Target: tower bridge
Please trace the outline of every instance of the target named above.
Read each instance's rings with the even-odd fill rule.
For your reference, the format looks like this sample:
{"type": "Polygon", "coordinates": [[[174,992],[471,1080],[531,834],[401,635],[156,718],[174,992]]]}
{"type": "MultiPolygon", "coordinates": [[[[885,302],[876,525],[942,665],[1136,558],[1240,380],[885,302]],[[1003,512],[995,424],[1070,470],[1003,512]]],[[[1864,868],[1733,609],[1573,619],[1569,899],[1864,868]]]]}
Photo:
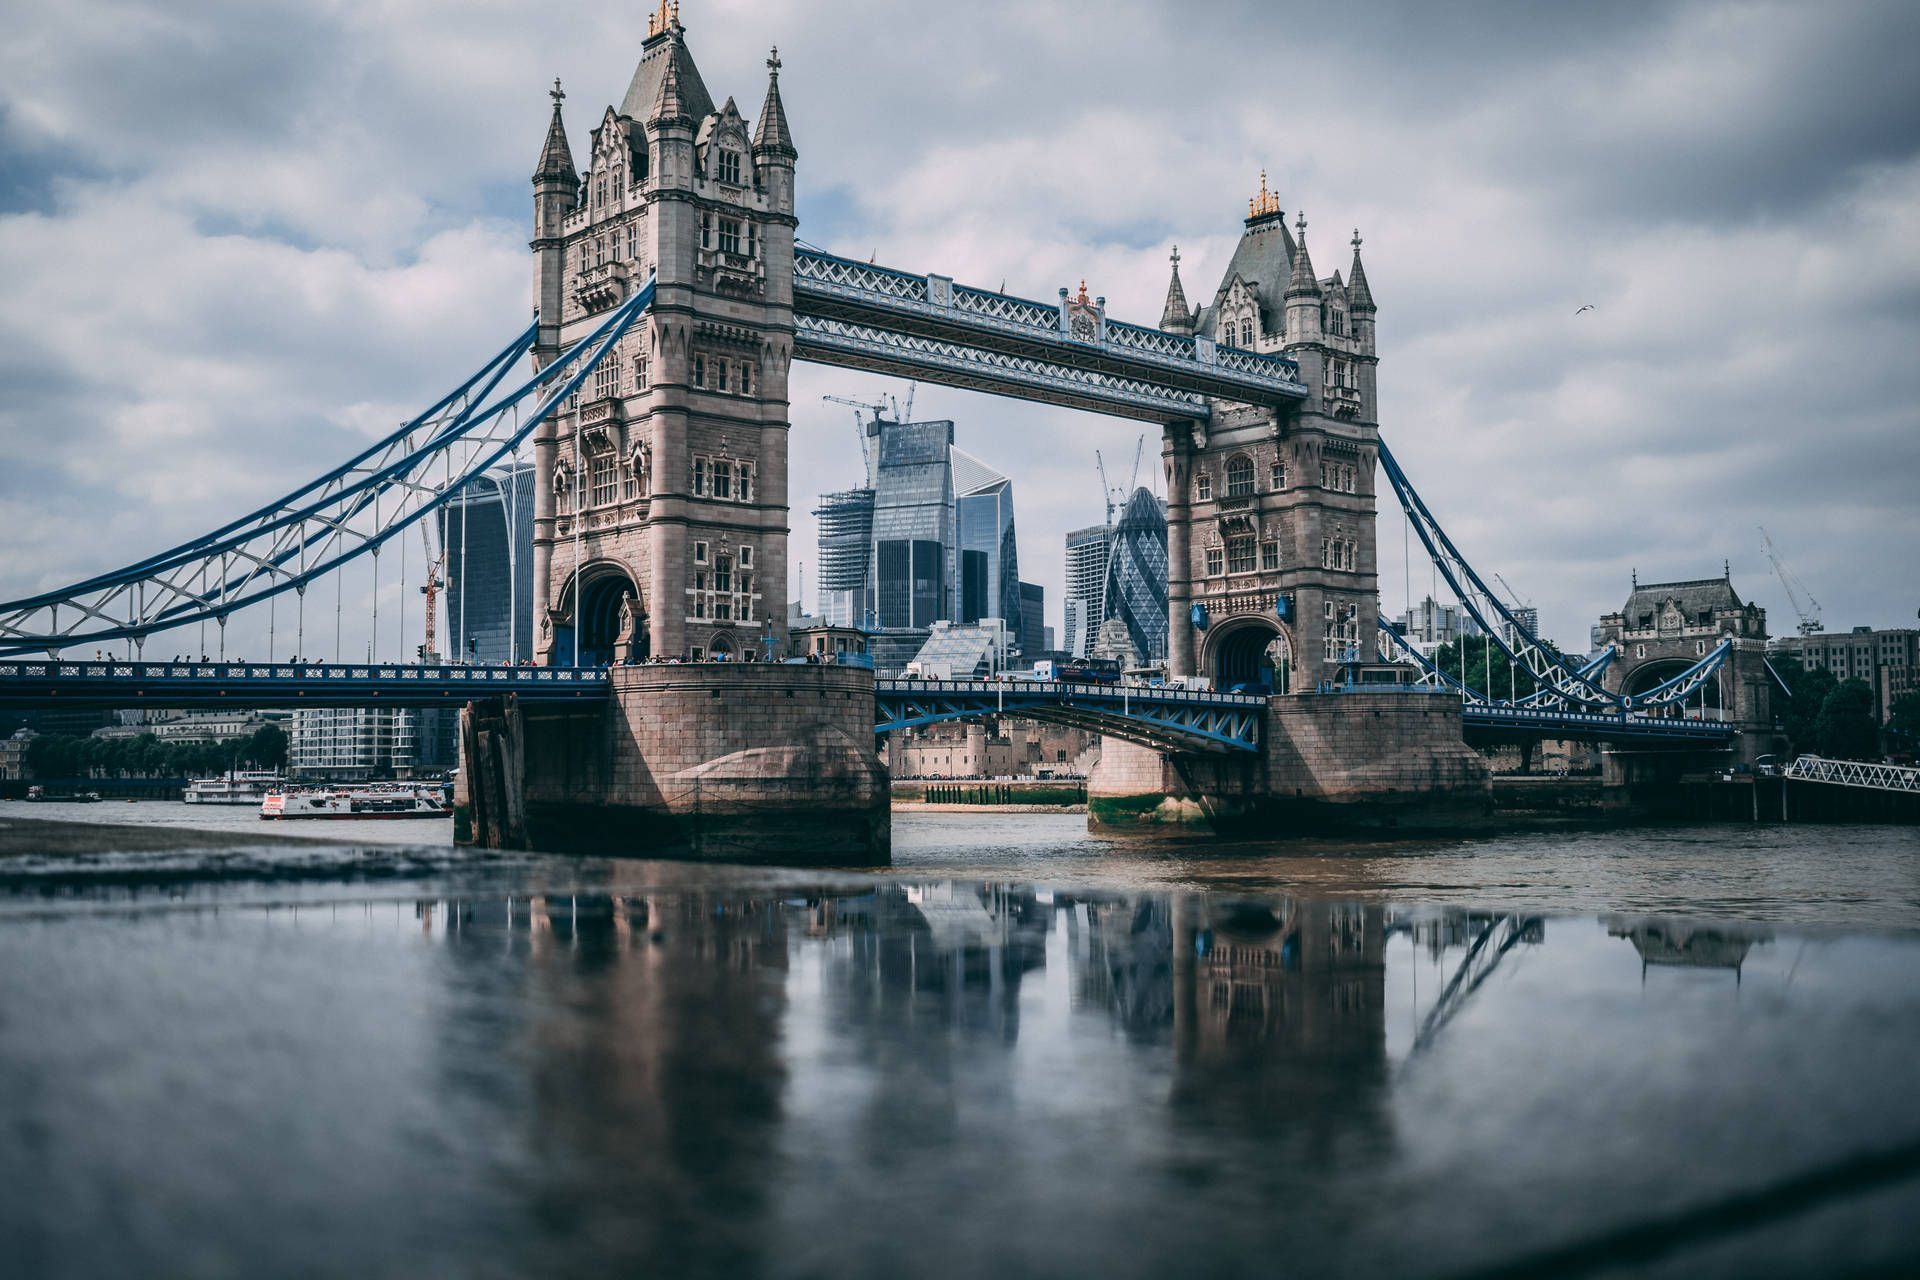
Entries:
{"type": "MultiPolygon", "coordinates": [[[[346,464],[244,518],[134,565],[0,607],[0,698],[18,703],[107,699],[463,700],[463,800],[487,840],[648,848],[722,828],[738,839],[715,852],[794,858],[797,831],[833,861],[885,850],[887,789],[874,734],[937,720],[1019,712],[1087,725],[1108,738],[1090,792],[1095,821],[1446,821],[1484,810],[1488,772],[1463,735],[1575,736],[1661,748],[1722,748],[1759,727],[1763,706],[1715,692],[1722,718],[1686,714],[1724,684],[1751,626],[1711,616],[1693,658],[1628,681],[1561,656],[1507,610],[1451,542],[1379,437],[1374,301],[1355,231],[1348,266],[1323,277],[1311,261],[1304,214],[1289,222],[1263,175],[1230,262],[1213,294],[1190,306],[1175,253],[1158,325],[1121,321],[1084,284],[1038,301],[799,245],[796,144],[784,108],[777,51],[753,122],[730,99],[714,104],[674,5],[653,15],[626,93],[598,114],[578,168],[558,80],[532,180],[535,321],[454,391],[346,464]],[[1157,423],[1168,503],[1169,688],[953,687],[880,681],[861,670],[740,662],[787,645],[789,370],[797,358],[1157,423]],[[535,464],[533,603],[537,667],[522,669],[145,663],[147,638],[266,607],[304,634],[307,588],[384,548],[497,462],[526,449],[535,464]],[[1418,659],[1378,617],[1375,478],[1382,475],[1439,570],[1487,638],[1530,677],[1527,695],[1499,700],[1418,659]],[[68,663],[60,651],[119,643],[129,652],[106,664],[68,663]]],[[[1627,622],[1612,651],[1639,643],[1627,622]]]]}

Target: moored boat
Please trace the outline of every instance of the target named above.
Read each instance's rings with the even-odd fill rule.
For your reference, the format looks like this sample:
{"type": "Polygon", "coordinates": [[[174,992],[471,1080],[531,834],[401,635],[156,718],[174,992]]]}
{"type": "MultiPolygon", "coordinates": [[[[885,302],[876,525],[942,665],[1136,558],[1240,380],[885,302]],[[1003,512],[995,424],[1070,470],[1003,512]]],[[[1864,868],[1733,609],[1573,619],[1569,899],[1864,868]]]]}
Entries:
{"type": "Polygon", "coordinates": [[[191,804],[242,805],[256,805],[271,791],[283,785],[280,775],[274,771],[231,771],[224,776],[191,780],[182,795],[182,801],[191,804]]]}
{"type": "Polygon", "coordinates": [[[418,819],[447,817],[452,812],[435,787],[400,784],[334,788],[276,789],[269,792],[261,801],[260,818],[267,819],[418,819]]]}

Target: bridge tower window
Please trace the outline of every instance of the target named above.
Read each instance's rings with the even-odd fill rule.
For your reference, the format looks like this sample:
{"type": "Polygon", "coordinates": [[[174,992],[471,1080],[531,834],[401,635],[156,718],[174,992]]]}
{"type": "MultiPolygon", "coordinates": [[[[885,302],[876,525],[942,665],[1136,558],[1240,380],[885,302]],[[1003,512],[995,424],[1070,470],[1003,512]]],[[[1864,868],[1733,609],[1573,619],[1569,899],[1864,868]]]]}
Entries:
{"type": "Polygon", "coordinates": [[[741,224],[739,220],[730,218],[722,218],[719,222],[720,247],[723,252],[738,255],[741,250],[741,224]]]}
{"type": "Polygon", "coordinates": [[[1272,572],[1280,570],[1280,563],[1279,544],[1275,541],[1268,540],[1261,544],[1261,568],[1263,572],[1272,572]]]}
{"type": "Polygon", "coordinates": [[[1227,539],[1226,544],[1227,570],[1231,574],[1252,572],[1255,568],[1255,541],[1252,537],[1242,536],[1227,539]]]}
{"type": "Polygon", "coordinates": [[[1224,562],[1222,547],[1212,546],[1205,549],[1205,572],[1210,576],[1218,576],[1223,572],[1224,562]]]}
{"type": "Polygon", "coordinates": [[[1241,346],[1251,348],[1254,342],[1254,326],[1251,318],[1243,318],[1240,326],[1241,346]]]}
{"type": "Polygon", "coordinates": [[[1228,462],[1226,470],[1227,497],[1251,496],[1255,490],[1254,467],[1251,459],[1244,454],[1235,456],[1228,462]]]}
{"type": "Polygon", "coordinates": [[[1277,460],[1270,465],[1270,487],[1275,493],[1283,490],[1286,486],[1287,473],[1285,463],[1277,460]]]}
{"type": "Polygon", "coordinates": [[[720,181],[734,185],[741,185],[741,155],[737,152],[724,148],[719,151],[718,169],[720,181]]]}
{"type": "Polygon", "coordinates": [[[610,452],[594,455],[590,462],[590,503],[595,506],[609,505],[616,501],[618,494],[615,456],[610,452]]]}
{"type": "Polygon", "coordinates": [[[733,465],[727,460],[715,460],[712,465],[712,496],[717,499],[731,499],[733,495],[733,465]]]}
{"type": "Polygon", "coordinates": [[[1212,483],[1210,473],[1203,471],[1196,473],[1195,482],[1195,500],[1200,501],[1210,501],[1212,497],[1212,483]]]}

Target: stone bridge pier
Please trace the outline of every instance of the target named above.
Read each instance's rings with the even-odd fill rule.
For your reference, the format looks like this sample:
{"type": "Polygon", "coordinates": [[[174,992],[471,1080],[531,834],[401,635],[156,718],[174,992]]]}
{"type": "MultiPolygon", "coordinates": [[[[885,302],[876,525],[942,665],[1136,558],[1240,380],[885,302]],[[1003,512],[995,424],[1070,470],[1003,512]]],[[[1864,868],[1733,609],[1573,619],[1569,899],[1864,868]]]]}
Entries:
{"type": "Polygon", "coordinates": [[[885,865],[890,857],[889,779],[874,744],[873,674],[857,667],[730,663],[615,667],[610,698],[591,709],[547,709],[500,699],[470,705],[462,715],[462,771],[455,797],[457,836],[485,846],[642,857],[687,857],[719,861],[833,865],[885,865]]]}
{"type": "Polygon", "coordinates": [[[1491,808],[1490,774],[1484,760],[1463,741],[1459,701],[1422,692],[1382,691],[1350,694],[1308,694],[1270,697],[1264,729],[1265,751],[1259,755],[1168,754],[1108,737],[1088,784],[1089,826],[1106,830],[1187,828],[1225,834],[1271,837],[1318,831],[1445,829],[1483,821],[1491,808]]]}

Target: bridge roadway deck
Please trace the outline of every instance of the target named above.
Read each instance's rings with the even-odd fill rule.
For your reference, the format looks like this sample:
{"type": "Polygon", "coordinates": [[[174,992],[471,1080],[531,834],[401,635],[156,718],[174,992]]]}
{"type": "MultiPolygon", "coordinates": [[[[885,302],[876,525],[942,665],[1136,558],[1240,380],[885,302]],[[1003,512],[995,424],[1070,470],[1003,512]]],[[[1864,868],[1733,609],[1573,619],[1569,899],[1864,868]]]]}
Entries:
{"type": "MultiPolygon", "coordinates": [[[[468,700],[512,693],[534,704],[604,699],[611,688],[606,668],[350,663],[339,664],[179,663],[0,659],[0,705],[21,708],[177,708],[232,707],[456,706],[468,700]]],[[[1029,680],[937,681],[877,678],[875,731],[882,734],[934,723],[1008,714],[1065,723],[1161,749],[1227,753],[1260,751],[1265,696],[1141,685],[1108,685],[1029,680]]],[[[1475,740],[1572,739],[1686,747],[1725,745],[1737,737],[1737,726],[1722,721],[1599,714],[1468,704],[1462,710],[1464,730],[1475,740]]]]}
{"type": "Polygon", "coordinates": [[[886,733],[944,721],[971,719],[991,714],[1017,715],[1069,724],[1161,749],[1212,752],[1259,752],[1267,704],[1265,696],[1126,684],[1081,684],[1054,681],[990,680],[934,681],[884,678],[876,680],[877,732],[886,733]]]}

